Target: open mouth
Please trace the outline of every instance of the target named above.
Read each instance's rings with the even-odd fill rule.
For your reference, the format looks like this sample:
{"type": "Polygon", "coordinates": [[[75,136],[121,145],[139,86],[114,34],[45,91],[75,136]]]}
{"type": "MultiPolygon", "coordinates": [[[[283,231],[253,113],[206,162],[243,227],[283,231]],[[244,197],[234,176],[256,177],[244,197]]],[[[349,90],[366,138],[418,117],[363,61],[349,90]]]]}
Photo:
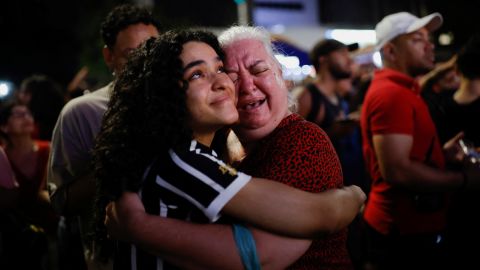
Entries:
{"type": "Polygon", "coordinates": [[[266,100],[267,99],[263,99],[261,100],[257,100],[259,101],[249,103],[241,107],[242,110],[251,110],[256,108],[264,104],[266,100]]]}

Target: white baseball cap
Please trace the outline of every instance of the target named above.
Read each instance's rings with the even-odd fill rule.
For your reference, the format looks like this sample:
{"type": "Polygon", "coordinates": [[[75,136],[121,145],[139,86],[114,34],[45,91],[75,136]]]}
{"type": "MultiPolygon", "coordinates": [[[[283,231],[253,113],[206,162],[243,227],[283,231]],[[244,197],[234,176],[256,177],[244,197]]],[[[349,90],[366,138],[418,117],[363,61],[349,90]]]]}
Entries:
{"type": "Polygon", "coordinates": [[[400,35],[414,32],[424,27],[426,27],[430,32],[438,29],[443,23],[443,19],[440,13],[433,13],[425,17],[419,18],[412,14],[407,12],[400,12],[392,14],[385,16],[375,27],[377,43],[376,48],[380,49],[388,42],[400,35]]]}

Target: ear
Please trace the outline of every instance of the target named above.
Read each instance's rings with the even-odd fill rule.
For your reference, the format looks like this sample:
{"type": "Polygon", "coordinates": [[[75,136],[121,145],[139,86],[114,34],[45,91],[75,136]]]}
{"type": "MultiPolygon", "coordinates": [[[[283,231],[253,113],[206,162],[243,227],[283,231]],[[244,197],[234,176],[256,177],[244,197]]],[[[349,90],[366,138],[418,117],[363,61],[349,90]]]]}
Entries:
{"type": "Polygon", "coordinates": [[[385,44],[382,50],[383,55],[387,60],[391,61],[395,60],[396,54],[396,48],[394,44],[390,42],[386,43],[388,44],[385,44]]]}
{"type": "Polygon", "coordinates": [[[111,71],[113,70],[114,66],[114,57],[113,53],[112,53],[110,48],[109,48],[105,45],[102,50],[103,57],[106,64],[111,71]]]}
{"type": "Polygon", "coordinates": [[[324,65],[325,60],[326,62],[326,56],[324,55],[325,56],[320,56],[317,60],[318,64],[319,62],[319,67],[325,66],[324,65]]]}

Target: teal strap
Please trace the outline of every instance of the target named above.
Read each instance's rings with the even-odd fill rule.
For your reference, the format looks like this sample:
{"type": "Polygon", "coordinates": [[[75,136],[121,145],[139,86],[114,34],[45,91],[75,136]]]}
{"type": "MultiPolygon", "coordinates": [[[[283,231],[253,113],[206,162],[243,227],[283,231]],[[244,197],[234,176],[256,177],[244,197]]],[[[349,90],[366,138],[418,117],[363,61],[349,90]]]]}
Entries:
{"type": "Polygon", "coordinates": [[[246,270],[260,270],[261,268],[257,254],[256,249],[255,241],[250,230],[243,225],[239,224],[233,224],[232,226],[233,228],[234,238],[242,260],[243,265],[246,270]]]}

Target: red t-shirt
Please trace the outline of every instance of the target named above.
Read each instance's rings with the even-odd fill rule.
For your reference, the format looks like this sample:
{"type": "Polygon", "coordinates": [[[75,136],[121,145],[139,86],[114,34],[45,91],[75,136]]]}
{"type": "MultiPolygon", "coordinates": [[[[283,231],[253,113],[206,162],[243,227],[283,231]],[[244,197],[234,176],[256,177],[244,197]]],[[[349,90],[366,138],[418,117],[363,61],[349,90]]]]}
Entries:
{"type": "MultiPolygon", "coordinates": [[[[361,122],[364,156],[367,168],[372,179],[372,185],[364,213],[365,220],[374,228],[381,233],[385,234],[396,231],[402,234],[417,233],[438,232],[445,228],[446,202],[440,209],[425,212],[416,207],[413,199],[415,194],[400,188],[391,186],[381,176],[372,141],[373,135],[380,134],[405,134],[413,136],[413,144],[410,155],[411,160],[427,163],[433,167],[443,169],[445,165],[443,153],[437,136],[435,127],[426,105],[419,94],[419,85],[415,80],[408,76],[392,69],[383,69],[376,72],[366,96],[362,107],[361,122]]],[[[443,193],[440,197],[445,202],[447,197],[443,193]]]]}
{"type": "MultiPolygon", "coordinates": [[[[256,149],[247,155],[241,165],[241,170],[251,175],[275,180],[300,189],[312,192],[320,192],[328,189],[342,187],[343,183],[342,172],[338,157],[327,135],[316,125],[305,120],[298,115],[292,114],[284,119],[270,135],[258,142],[256,149]]],[[[328,235],[322,238],[314,240],[306,253],[288,269],[353,269],[346,247],[347,230],[345,229],[337,233],[328,235]]],[[[277,207],[289,207],[287,205],[277,207]]]]}
{"type": "Polygon", "coordinates": [[[48,141],[35,140],[35,144],[38,146],[36,166],[34,175],[30,177],[23,174],[19,167],[11,161],[12,168],[19,186],[19,210],[27,217],[29,221],[44,228],[49,233],[55,233],[58,221],[58,217],[51,206],[42,201],[39,200],[39,191],[46,189],[46,171],[50,149],[50,145],[48,141]]]}
{"type": "Polygon", "coordinates": [[[41,190],[45,188],[46,180],[46,172],[48,160],[50,149],[50,143],[47,141],[35,140],[35,144],[36,144],[38,148],[37,153],[35,173],[32,177],[28,177],[22,173],[21,169],[17,167],[17,165],[12,162],[11,163],[12,168],[14,172],[16,180],[19,184],[20,196],[20,201],[27,204],[37,199],[38,193],[41,190]]]}

